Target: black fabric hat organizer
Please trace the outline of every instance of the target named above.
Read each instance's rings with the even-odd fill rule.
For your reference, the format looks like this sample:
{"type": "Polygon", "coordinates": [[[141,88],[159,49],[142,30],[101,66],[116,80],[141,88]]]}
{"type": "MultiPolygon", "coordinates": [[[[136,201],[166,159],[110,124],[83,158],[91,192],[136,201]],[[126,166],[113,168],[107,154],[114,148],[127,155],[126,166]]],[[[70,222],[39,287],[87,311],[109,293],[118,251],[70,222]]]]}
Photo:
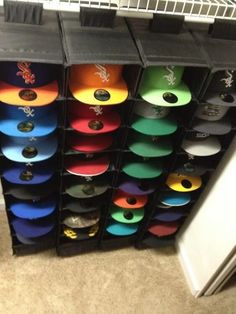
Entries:
{"type": "MultiPolygon", "coordinates": [[[[181,20],[171,20],[172,25],[166,27],[159,23],[155,16],[151,22],[144,19],[124,19],[104,10],[82,9],[80,13],[65,13],[45,12],[41,15],[40,7],[36,8],[36,20],[14,21],[14,14],[6,19],[12,22],[4,22],[4,12],[0,12],[1,45],[0,54],[0,70],[2,62],[20,61],[42,63],[56,66],[59,89],[59,95],[56,101],[58,117],[58,125],[55,132],[59,143],[56,155],[43,162],[53,166],[54,175],[49,180],[37,185],[9,183],[3,175],[1,177],[8,221],[11,233],[13,253],[17,255],[31,254],[49,248],[56,248],[58,256],[70,256],[91,251],[116,249],[131,245],[139,249],[169,245],[173,245],[179,229],[200,196],[211,175],[227,149],[235,133],[235,114],[234,100],[224,106],[230,107],[224,117],[226,124],[220,124],[221,119],[217,120],[217,115],[223,115],[215,104],[208,104],[209,93],[215,97],[226,91],[221,89],[221,84],[230,85],[230,96],[236,95],[236,83],[233,78],[236,71],[236,58],[232,48],[236,45],[236,40],[214,38],[204,29],[192,29],[181,20]],[[96,65],[100,72],[107,65],[122,65],[122,76],[128,87],[128,96],[125,101],[112,106],[112,115],[108,109],[109,105],[99,106],[79,102],[70,90],[70,78],[74,66],[96,65]],[[172,70],[174,66],[184,68],[182,79],[191,92],[191,101],[183,106],[170,106],[168,115],[163,118],[164,112],[158,104],[149,103],[142,98],[140,91],[145,81],[147,70],[157,67],[172,70]],[[31,232],[34,222],[19,222],[9,208],[18,198],[23,202],[31,202],[36,203],[52,195],[57,202],[56,211],[47,218],[54,223],[53,230],[32,240],[16,234],[14,227],[27,228],[31,232]],[[98,115],[108,110],[107,116],[115,120],[118,126],[103,135],[101,141],[92,141],[91,136],[82,132],[83,108],[90,106],[88,110],[98,115]],[[163,135],[163,128],[152,129],[152,114],[162,119],[171,118],[168,127],[170,131],[163,135]],[[90,175],[82,173],[80,165],[86,165],[96,159],[102,164],[101,173],[96,169],[90,175]],[[210,130],[215,122],[222,135],[199,132],[199,119],[201,128],[210,130]],[[78,118],[73,117],[73,106],[83,107],[78,118]],[[213,145],[213,152],[205,149],[204,142],[213,145]],[[96,148],[92,153],[84,148],[89,145],[96,148]],[[149,126],[145,128],[145,118],[149,119],[149,126]],[[230,132],[224,131],[228,125],[230,119],[230,132]]],[[[102,130],[107,119],[92,121],[91,129],[102,130]]],[[[9,160],[1,153],[1,174],[9,165],[9,160]]],[[[40,228],[49,228],[42,217],[39,222],[40,228]]],[[[6,7],[6,13],[9,14],[10,7],[6,7]]]]}

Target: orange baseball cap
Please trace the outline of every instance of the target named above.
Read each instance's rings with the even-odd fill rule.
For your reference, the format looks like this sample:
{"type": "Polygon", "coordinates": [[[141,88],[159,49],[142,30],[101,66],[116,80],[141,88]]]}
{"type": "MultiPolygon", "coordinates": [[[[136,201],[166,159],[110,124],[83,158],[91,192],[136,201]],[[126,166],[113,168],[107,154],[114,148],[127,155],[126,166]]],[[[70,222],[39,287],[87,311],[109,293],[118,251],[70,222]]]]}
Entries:
{"type": "Polygon", "coordinates": [[[3,62],[1,65],[0,97],[0,101],[11,105],[26,106],[42,106],[47,105],[53,102],[58,96],[58,84],[56,80],[56,73],[55,66],[47,64],[26,62],[3,62]]]}
{"type": "Polygon", "coordinates": [[[113,198],[113,203],[118,206],[124,208],[128,208],[132,209],[144,207],[148,200],[148,196],[146,195],[134,195],[126,193],[118,189],[116,192],[114,197],[113,198]]]}
{"type": "Polygon", "coordinates": [[[73,96],[78,100],[84,103],[94,105],[111,105],[118,104],[123,102],[127,99],[128,95],[128,89],[127,85],[122,77],[123,65],[93,64],[83,64],[81,65],[72,65],[70,71],[69,84],[69,88],[73,96]]]}

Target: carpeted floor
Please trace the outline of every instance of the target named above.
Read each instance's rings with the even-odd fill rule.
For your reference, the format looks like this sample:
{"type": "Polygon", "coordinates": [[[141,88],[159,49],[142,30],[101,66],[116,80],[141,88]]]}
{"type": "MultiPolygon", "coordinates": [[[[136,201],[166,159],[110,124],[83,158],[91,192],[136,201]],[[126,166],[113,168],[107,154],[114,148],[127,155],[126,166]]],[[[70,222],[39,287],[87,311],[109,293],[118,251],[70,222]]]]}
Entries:
{"type": "Polygon", "coordinates": [[[16,257],[11,255],[10,243],[6,221],[4,212],[0,212],[0,313],[33,314],[43,313],[98,314],[127,314],[158,314],[213,313],[236,314],[236,286],[231,286],[215,296],[196,299],[191,295],[184,278],[175,253],[173,249],[167,249],[138,251],[131,248],[102,253],[92,253],[69,258],[58,258],[54,251],[48,251],[40,254],[23,257],[16,257]]]}

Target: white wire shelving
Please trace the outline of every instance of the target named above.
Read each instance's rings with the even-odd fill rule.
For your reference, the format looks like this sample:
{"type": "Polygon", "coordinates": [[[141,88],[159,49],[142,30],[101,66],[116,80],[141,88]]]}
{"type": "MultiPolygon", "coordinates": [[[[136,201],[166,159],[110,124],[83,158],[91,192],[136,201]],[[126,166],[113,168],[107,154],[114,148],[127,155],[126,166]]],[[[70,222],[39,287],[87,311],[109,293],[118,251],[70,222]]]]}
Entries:
{"type": "MultiPolygon", "coordinates": [[[[214,18],[229,20],[236,20],[236,0],[30,0],[30,2],[38,2],[43,3],[44,9],[51,10],[78,12],[81,7],[95,8],[115,10],[117,11],[117,15],[132,17],[152,18],[153,14],[155,13],[184,16],[186,21],[207,22],[214,22],[214,18]]],[[[3,4],[3,0],[0,0],[0,4],[3,4]]],[[[27,0],[16,0],[19,1],[29,1],[27,0]]]]}

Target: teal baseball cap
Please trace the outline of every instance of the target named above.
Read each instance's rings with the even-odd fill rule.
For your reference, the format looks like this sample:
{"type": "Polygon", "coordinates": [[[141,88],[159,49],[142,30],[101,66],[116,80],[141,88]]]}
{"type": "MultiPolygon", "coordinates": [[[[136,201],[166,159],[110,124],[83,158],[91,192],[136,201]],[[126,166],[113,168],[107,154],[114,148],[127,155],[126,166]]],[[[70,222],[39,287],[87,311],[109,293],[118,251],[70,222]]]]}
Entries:
{"type": "Polygon", "coordinates": [[[154,159],[136,157],[136,159],[134,155],[131,160],[126,161],[122,167],[122,171],[131,177],[132,177],[140,179],[150,179],[159,177],[162,174],[163,170],[162,164],[161,160],[157,159],[153,160],[154,159]]]}
{"type": "Polygon", "coordinates": [[[145,69],[144,72],[142,82],[139,91],[141,98],[150,103],[155,105],[171,107],[187,105],[191,100],[191,93],[189,89],[183,81],[182,83],[182,78],[184,70],[184,67],[178,66],[168,65],[170,66],[151,66],[145,69]]]}
{"type": "Polygon", "coordinates": [[[134,115],[131,124],[131,128],[143,134],[155,136],[161,135],[168,135],[174,133],[177,129],[177,123],[175,119],[169,115],[170,108],[161,106],[157,106],[144,101],[135,103],[133,111],[134,115]]]}
{"type": "Polygon", "coordinates": [[[170,155],[173,151],[171,140],[167,137],[149,136],[134,132],[135,133],[132,133],[130,138],[128,142],[128,148],[135,154],[142,157],[162,157],[170,155]]]}

